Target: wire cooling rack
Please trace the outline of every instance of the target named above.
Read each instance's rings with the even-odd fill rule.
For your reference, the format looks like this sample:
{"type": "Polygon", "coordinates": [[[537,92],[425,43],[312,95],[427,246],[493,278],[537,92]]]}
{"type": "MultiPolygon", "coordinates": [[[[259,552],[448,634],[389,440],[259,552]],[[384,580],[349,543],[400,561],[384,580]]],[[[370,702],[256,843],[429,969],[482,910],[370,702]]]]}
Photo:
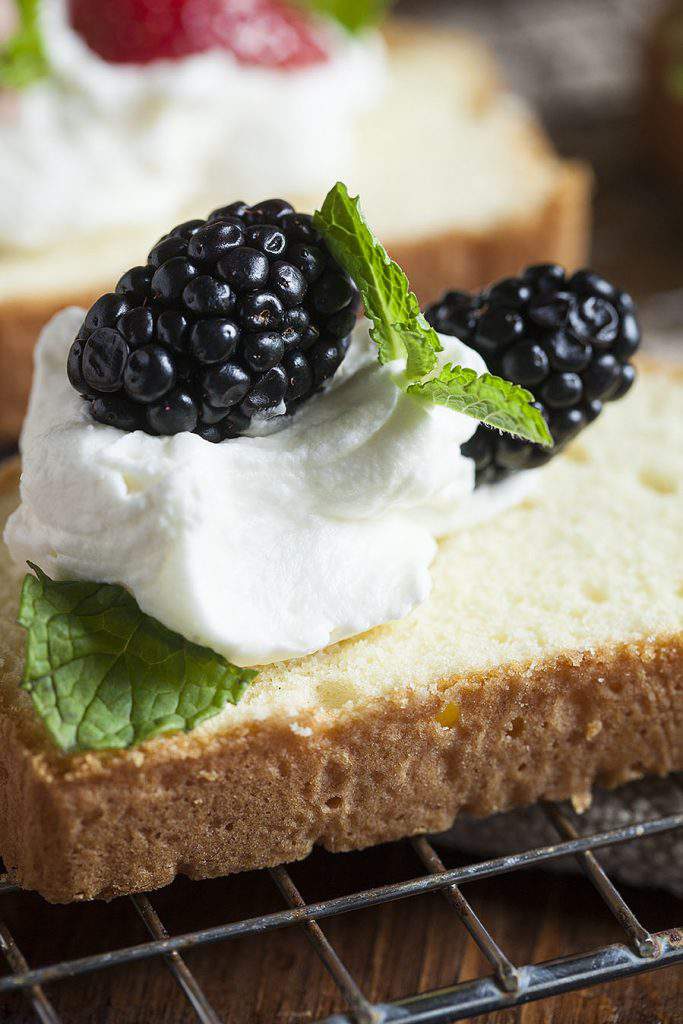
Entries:
{"type": "MultiPolygon", "coordinates": [[[[170,937],[153,904],[154,895],[129,896],[149,935],[149,941],[31,969],[3,919],[0,900],[0,949],[10,970],[0,978],[0,1019],[4,996],[21,991],[29,1000],[36,1018],[43,1024],[60,1024],[61,1019],[45,991],[45,986],[74,977],[161,957],[201,1024],[228,1024],[216,1012],[181,954],[193,949],[246,936],[255,936],[296,925],[304,929],[313,948],[334,981],[346,1005],[342,1013],[325,1019],[325,1024],[444,1024],[592,985],[683,962],[683,925],[654,933],[645,929],[602,869],[594,851],[633,840],[656,836],[683,827],[683,812],[586,835],[577,832],[576,817],[566,805],[543,804],[543,810],[558,839],[556,843],[447,870],[431,841],[422,836],[409,840],[426,871],[418,877],[307,904],[285,866],[267,872],[288,905],[285,909],[170,937]],[[427,893],[439,893],[462,923],[492,968],[488,976],[381,1004],[370,1002],[321,928],[321,920],[427,893]],[[516,965],[498,944],[461,891],[461,884],[543,865],[564,856],[574,856],[625,934],[624,941],[534,964],[516,965]]],[[[7,875],[0,877],[0,898],[20,892],[7,875]]],[[[311,1018],[304,1006],[301,1016],[311,1018]]]]}

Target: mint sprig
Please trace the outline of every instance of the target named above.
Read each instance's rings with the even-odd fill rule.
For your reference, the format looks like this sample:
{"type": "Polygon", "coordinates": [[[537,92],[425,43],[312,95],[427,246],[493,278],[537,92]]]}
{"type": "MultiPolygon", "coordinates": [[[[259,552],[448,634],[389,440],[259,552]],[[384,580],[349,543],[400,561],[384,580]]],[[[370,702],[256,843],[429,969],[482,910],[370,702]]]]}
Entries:
{"type": "Polygon", "coordinates": [[[436,375],[437,354],[442,348],[437,334],[420,312],[418,300],[410,288],[405,274],[372,233],[361,211],[358,197],[351,198],[344,183],[338,182],[327,195],[320,211],[315,213],[313,221],[334,257],[354,280],[360,291],[366,315],[372,322],[371,337],[377,343],[380,363],[406,358],[406,372],[394,379],[413,398],[434,404],[444,405],[484,423],[538,444],[552,446],[552,438],[542,414],[533,404],[534,395],[517,385],[490,374],[477,375],[475,371],[447,363],[436,375]]]}
{"type": "Polygon", "coordinates": [[[433,378],[410,384],[406,390],[409,395],[433,404],[443,405],[453,410],[470,416],[487,425],[540,444],[548,444],[548,429],[540,412],[529,405],[535,399],[530,392],[518,385],[496,376],[486,373],[479,376],[473,369],[448,364],[433,378]],[[529,415],[530,409],[539,416],[529,415]]]}
{"type": "Polygon", "coordinates": [[[298,0],[299,4],[323,16],[331,18],[340,24],[348,31],[355,34],[365,29],[379,24],[387,12],[392,0],[298,0]]]}
{"type": "Polygon", "coordinates": [[[40,0],[16,0],[19,22],[18,29],[5,45],[0,48],[0,87],[16,89],[24,88],[48,74],[49,67],[40,30],[39,16],[40,8],[40,0]]]}
{"type": "Polygon", "coordinates": [[[320,211],[314,214],[313,223],[323,236],[333,255],[354,280],[361,293],[367,317],[372,321],[371,336],[378,346],[380,364],[402,358],[407,358],[407,374],[412,380],[422,377],[436,366],[436,353],[442,349],[438,336],[422,316],[417,298],[410,288],[406,275],[400,266],[388,256],[387,252],[370,230],[360,208],[359,197],[351,198],[345,185],[338,182],[328,193],[320,211]]]}
{"type": "Polygon", "coordinates": [[[235,667],[222,657],[179,636],[140,610],[132,596],[120,586],[74,581],[54,582],[30,562],[35,574],[24,577],[18,622],[28,631],[22,687],[30,692],[35,708],[55,743],[65,752],[129,747],[157,735],[194,728],[230,703],[235,704],[256,672],[235,667]]]}

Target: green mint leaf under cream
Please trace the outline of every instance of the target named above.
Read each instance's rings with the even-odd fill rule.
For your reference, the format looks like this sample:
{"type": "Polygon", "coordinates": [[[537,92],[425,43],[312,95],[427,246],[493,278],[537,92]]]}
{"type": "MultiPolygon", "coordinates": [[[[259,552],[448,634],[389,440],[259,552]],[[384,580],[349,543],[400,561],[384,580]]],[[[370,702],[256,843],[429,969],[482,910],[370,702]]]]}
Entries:
{"type": "MultiPolygon", "coordinates": [[[[59,312],[44,329],[37,346],[31,402],[22,435],[21,504],[8,521],[4,536],[15,564],[35,563],[54,580],[86,580],[121,584],[148,616],[238,666],[251,668],[308,654],[381,624],[400,619],[429,596],[437,540],[497,514],[526,495],[535,477],[520,473],[510,481],[474,490],[474,463],[460,451],[478,427],[475,420],[441,405],[419,400],[395,383],[397,364],[380,365],[367,319],[357,324],[347,356],[328,389],[303,404],[296,415],[271,434],[210,444],[194,433],[159,438],[139,431],[128,433],[91,421],[87,405],[69,384],[65,371],[67,353],[86,311],[74,308],[59,312]]],[[[456,338],[443,336],[441,359],[485,375],[484,360],[456,338]]]]}
{"type": "Polygon", "coordinates": [[[191,729],[240,698],[256,667],[313,652],[405,615],[428,597],[437,539],[495,514],[525,496],[526,477],[474,492],[474,465],[460,450],[480,421],[543,443],[545,427],[527,391],[486,373],[483,358],[456,338],[437,335],[424,319],[405,276],[372,235],[343,185],[335,186],[316,218],[332,250],[359,285],[369,318],[356,327],[349,355],[327,391],[304,405],[282,431],[211,446],[192,433],[161,438],[92,423],[81,400],[69,386],[64,369],[67,353],[84,311],[65,309],[45,327],[38,344],[31,402],[22,437],[22,501],[3,534],[15,561],[32,565],[37,575],[25,578],[19,620],[28,632],[24,685],[55,743],[64,751],[129,747],[158,734],[191,729]],[[259,545],[244,544],[258,520],[259,545]]]}
{"type": "Polygon", "coordinates": [[[444,365],[435,376],[427,377],[435,369],[442,346],[438,336],[421,314],[417,298],[411,291],[405,274],[370,231],[361,211],[358,197],[351,198],[344,183],[337,183],[329,192],[320,210],[315,214],[314,222],[335,257],[356,282],[364,302],[366,315],[372,323],[371,336],[378,346],[380,363],[406,358],[406,372],[396,382],[412,397],[448,407],[489,425],[542,445],[551,446],[552,439],[542,415],[533,405],[533,394],[491,374],[477,375],[476,371],[451,364],[444,365]]]}
{"type": "Polygon", "coordinates": [[[237,668],[207,648],[194,645],[141,611],[132,596],[120,586],[74,581],[54,582],[34,565],[35,575],[26,575],[21,596],[19,622],[28,631],[23,686],[31,695],[34,706],[56,744],[65,752],[128,747],[159,734],[191,729],[236,702],[256,672],[237,668]]]}

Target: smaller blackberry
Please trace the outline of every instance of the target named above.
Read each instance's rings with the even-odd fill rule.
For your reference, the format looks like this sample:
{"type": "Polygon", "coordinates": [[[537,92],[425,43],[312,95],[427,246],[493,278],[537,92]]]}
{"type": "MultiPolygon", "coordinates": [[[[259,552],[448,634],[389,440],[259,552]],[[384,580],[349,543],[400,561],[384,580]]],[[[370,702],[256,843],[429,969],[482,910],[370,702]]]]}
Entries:
{"type": "Polygon", "coordinates": [[[176,226],[151,249],[146,266],[131,267],[120,279],[114,292],[101,296],[89,310],[68,355],[67,374],[71,385],[89,402],[92,418],[127,431],[141,429],[156,435],[193,431],[212,443],[239,436],[248,429],[252,416],[284,407],[291,413],[331,378],[345,356],[360,305],[357,288],[333,258],[308,215],[297,213],[287,201],[276,199],[251,206],[239,201],[213,212],[207,220],[192,220],[176,226]]]}
{"type": "Polygon", "coordinates": [[[439,333],[456,336],[481,354],[491,372],[532,390],[556,444],[550,449],[504,435],[482,424],[461,450],[476,462],[477,484],[499,480],[514,472],[543,465],[600,413],[605,402],[620,399],[634,383],[635,370],[629,360],[640,344],[640,331],[632,298],[593,271],[584,268],[570,276],[556,263],[528,266],[519,277],[502,279],[478,295],[452,290],[425,311],[426,318],[439,333]]]}

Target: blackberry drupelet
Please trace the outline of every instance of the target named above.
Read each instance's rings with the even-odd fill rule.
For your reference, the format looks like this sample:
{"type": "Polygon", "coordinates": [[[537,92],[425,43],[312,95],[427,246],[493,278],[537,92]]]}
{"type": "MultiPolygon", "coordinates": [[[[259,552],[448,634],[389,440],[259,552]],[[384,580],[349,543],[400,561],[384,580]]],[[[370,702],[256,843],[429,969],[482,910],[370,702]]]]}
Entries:
{"type": "Polygon", "coordinates": [[[518,470],[537,467],[548,461],[601,412],[604,403],[623,397],[635,381],[635,369],[629,361],[640,344],[640,331],[632,297],[587,268],[568,277],[561,266],[553,264],[528,266],[519,277],[502,279],[478,295],[457,291],[450,292],[426,310],[426,318],[438,332],[456,336],[482,355],[490,372],[531,389],[554,437],[555,448],[549,449],[503,434],[482,424],[461,450],[476,463],[477,484],[496,481],[518,470]]]}
{"type": "Polygon", "coordinates": [[[296,213],[289,203],[275,198],[250,207],[241,201],[212,212],[207,220],[194,220],[178,225],[152,248],[146,266],[133,267],[121,277],[114,292],[100,297],[89,310],[68,355],[67,372],[72,386],[89,402],[91,415],[98,421],[128,431],[137,429],[167,435],[189,430],[214,443],[246,432],[254,414],[272,415],[283,405],[290,413],[331,379],[345,356],[360,304],[357,288],[332,257],[308,215],[296,213]]]}

